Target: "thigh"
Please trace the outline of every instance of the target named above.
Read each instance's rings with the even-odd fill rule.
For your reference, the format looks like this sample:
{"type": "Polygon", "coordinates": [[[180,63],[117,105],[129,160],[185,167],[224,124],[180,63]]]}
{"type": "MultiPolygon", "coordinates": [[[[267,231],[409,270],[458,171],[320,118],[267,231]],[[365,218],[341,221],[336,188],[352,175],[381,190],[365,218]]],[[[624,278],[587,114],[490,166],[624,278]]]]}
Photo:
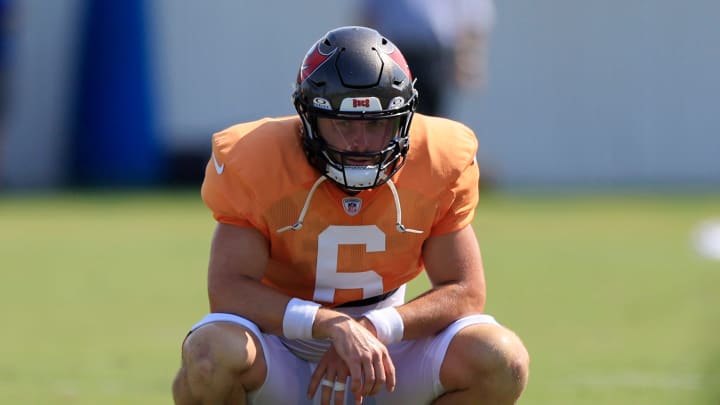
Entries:
{"type": "Polygon", "coordinates": [[[276,336],[265,334],[252,322],[244,318],[230,314],[210,314],[192,327],[191,332],[207,324],[221,322],[234,324],[242,327],[252,335],[258,349],[258,361],[263,361],[266,372],[263,380],[259,387],[247,393],[248,404],[261,405],[290,404],[311,404],[312,402],[306,399],[306,393],[312,371],[312,365],[291,353],[276,336]]]}
{"type": "Polygon", "coordinates": [[[296,356],[286,348],[276,336],[270,335],[263,335],[263,347],[265,351],[265,359],[267,366],[267,373],[265,381],[260,388],[248,394],[248,403],[253,405],[302,404],[312,404],[313,402],[307,399],[307,392],[312,372],[312,364],[296,356]]]}
{"type": "Polygon", "coordinates": [[[490,402],[510,402],[506,399],[490,400],[494,393],[502,392],[498,398],[503,397],[503,393],[512,392],[520,393],[524,387],[527,376],[529,357],[523,343],[514,332],[498,324],[484,324],[469,325],[454,336],[447,349],[440,373],[440,378],[446,391],[475,391],[474,397],[482,394],[490,402]]]}
{"type": "Polygon", "coordinates": [[[460,330],[468,326],[478,324],[497,324],[494,318],[488,315],[472,315],[457,320],[437,335],[417,340],[400,342],[392,345],[388,348],[396,368],[397,385],[394,392],[381,391],[375,398],[376,404],[428,404],[443,394],[445,390],[440,380],[440,372],[450,343],[460,330]]]}

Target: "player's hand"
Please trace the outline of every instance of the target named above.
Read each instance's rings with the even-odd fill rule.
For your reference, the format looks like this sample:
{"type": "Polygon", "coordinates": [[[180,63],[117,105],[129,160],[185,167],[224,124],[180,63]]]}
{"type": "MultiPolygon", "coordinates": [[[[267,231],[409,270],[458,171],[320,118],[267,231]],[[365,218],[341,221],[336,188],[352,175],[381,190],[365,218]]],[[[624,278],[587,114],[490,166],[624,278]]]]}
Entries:
{"type": "MultiPolygon", "coordinates": [[[[373,333],[359,323],[348,316],[331,310],[320,310],[316,318],[316,323],[319,329],[318,337],[326,337],[332,339],[332,346],[337,354],[344,362],[347,367],[351,377],[350,388],[358,405],[361,398],[376,394],[384,385],[390,393],[396,387],[395,368],[385,345],[376,338],[373,333]]],[[[326,376],[327,379],[333,376],[326,376]]]]}
{"type": "MultiPolygon", "coordinates": [[[[310,380],[308,391],[308,398],[312,398],[320,385],[321,390],[321,405],[329,405],[333,392],[335,393],[333,405],[340,405],[344,404],[345,393],[347,388],[345,386],[349,374],[349,370],[345,363],[340,357],[332,345],[329,350],[322,356],[310,380]]],[[[359,399],[355,397],[356,403],[362,402],[362,395],[359,399]]]]}

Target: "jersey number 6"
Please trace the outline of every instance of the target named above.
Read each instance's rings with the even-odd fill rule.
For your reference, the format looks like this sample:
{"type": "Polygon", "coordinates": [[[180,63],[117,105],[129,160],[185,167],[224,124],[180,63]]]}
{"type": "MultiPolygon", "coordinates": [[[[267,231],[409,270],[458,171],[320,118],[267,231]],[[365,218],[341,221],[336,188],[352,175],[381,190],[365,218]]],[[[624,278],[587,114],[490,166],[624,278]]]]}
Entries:
{"type": "Polygon", "coordinates": [[[382,277],[371,269],[362,272],[342,273],[337,271],[339,245],[365,245],[367,252],[385,252],[386,236],[376,225],[350,226],[337,226],[331,225],[318,235],[318,251],[314,300],[322,302],[333,302],[335,289],[352,289],[363,288],[363,299],[382,294],[383,290],[383,284],[382,277]]]}

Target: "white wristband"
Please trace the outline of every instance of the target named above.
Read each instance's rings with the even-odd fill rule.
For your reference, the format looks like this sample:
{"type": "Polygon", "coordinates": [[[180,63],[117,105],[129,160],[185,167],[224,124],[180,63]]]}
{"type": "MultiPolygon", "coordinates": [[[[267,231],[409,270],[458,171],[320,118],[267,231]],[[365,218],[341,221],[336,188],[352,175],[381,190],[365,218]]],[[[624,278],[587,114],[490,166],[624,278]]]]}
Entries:
{"type": "Polygon", "coordinates": [[[364,315],[375,327],[377,334],[378,340],[387,345],[401,341],[404,333],[404,323],[397,309],[393,307],[385,307],[387,308],[378,309],[367,312],[364,315]]]}
{"type": "Polygon", "coordinates": [[[287,305],[283,317],[283,335],[289,339],[312,339],[312,328],[316,314],[321,305],[311,301],[303,300],[296,298],[292,298],[287,305]]]}

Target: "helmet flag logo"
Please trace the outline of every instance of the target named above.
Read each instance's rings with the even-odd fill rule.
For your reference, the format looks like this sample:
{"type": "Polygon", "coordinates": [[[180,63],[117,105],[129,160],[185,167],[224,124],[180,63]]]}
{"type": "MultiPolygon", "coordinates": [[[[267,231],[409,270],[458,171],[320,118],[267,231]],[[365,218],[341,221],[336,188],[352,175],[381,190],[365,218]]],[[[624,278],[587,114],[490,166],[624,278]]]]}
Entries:
{"type": "Polygon", "coordinates": [[[313,73],[327,60],[336,52],[336,48],[326,54],[322,54],[317,45],[310,50],[306,56],[303,64],[300,71],[299,78],[299,82],[303,81],[313,73]]]}

